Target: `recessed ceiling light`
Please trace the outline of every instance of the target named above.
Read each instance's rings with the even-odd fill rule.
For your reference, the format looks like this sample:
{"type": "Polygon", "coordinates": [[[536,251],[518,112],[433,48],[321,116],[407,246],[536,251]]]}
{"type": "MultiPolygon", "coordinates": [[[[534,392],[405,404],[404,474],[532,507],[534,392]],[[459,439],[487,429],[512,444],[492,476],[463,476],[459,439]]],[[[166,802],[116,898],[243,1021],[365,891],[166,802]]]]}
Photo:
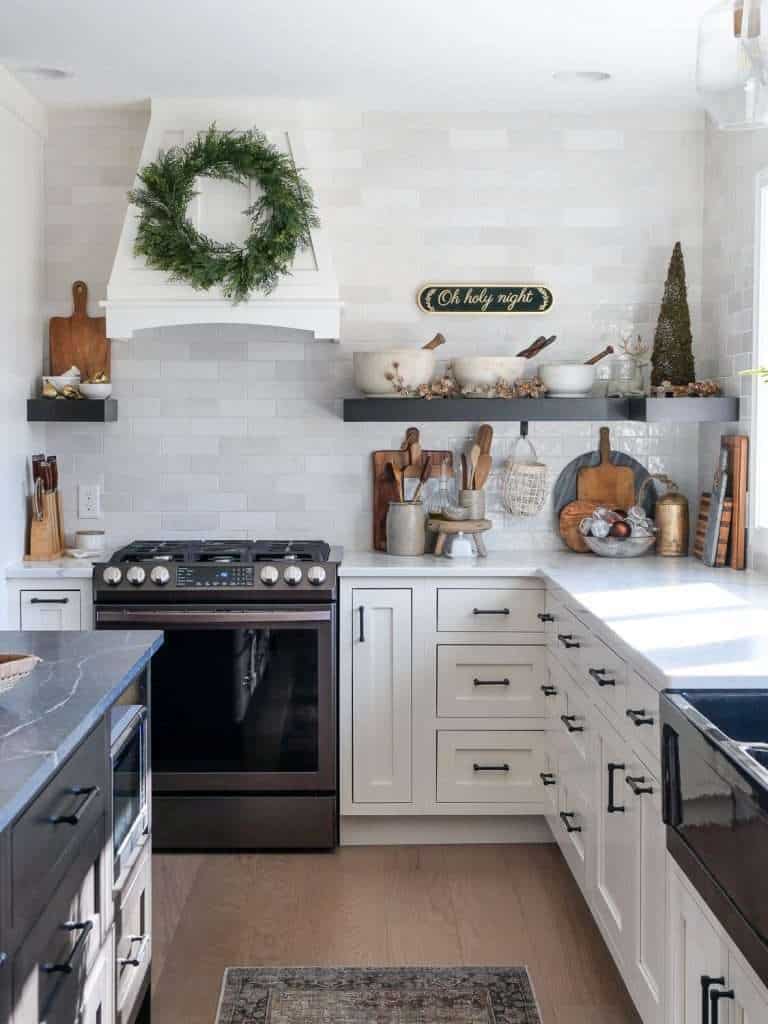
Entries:
{"type": "Polygon", "coordinates": [[[599,71],[590,71],[564,70],[553,73],[553,78],[558,81],[567,82],[587,82],[591,83],[607,81],[612,77],[610,73],[599,71]]]}
{"type": "Polygon", "coordinates": [[[19,64],[11,62],[6,65],[16,74],[44,80],[60,80],[74,77],[74,72],[68,69],[52,66],[29,64],[19,64]]]}

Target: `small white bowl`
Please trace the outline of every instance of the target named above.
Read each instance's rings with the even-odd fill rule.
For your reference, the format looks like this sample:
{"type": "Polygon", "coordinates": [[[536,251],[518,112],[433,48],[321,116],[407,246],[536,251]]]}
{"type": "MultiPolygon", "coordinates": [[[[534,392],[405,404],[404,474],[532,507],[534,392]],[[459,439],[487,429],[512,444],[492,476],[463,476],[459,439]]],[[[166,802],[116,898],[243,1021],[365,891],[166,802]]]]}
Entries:
{"type": "Polygon", "coordinates": [[[455,379],[463,391],[478,391],[493,386],[500,380],[512,384],[521,377],[528,363],[525,358],[513,356],[473,356],[454,359],[452,363],[455,379]]]}
{"type": "Polygon", "coordinates": [[[589,395],[594,384],[597,368],[593,365],[561,362],[544,364],[538,367],[538,375],[546,388],[549,397],[585,397],[589,395]]]}
{"type": "Polygon", "coordinates": [[[50,383],[57,391],[61,391],[65,386],[79,386],[81,378],[79,374],[76,375],[68,375],[42,376],[42,384],[50,383]]]}
{"type": "Polygon", "coordinates": [[[395,398],[399,396],[391,376],[397,373],[402,380],[404,386],[410,390],[416,390],[421,386],[429,383],[434,373],[436,360],[435,351],[416,348],[408,348],[379,351],[360,351],[353,353],[353,365],[355,386],[367,397],[382,397],[395,398]]]}
{"type": "Polygon", "coordinates": [[[106,399],[112,394],[112,383],[95,383],[83,382],[79,384],[79,389],[83,396],[88,399],[106,399]]]}

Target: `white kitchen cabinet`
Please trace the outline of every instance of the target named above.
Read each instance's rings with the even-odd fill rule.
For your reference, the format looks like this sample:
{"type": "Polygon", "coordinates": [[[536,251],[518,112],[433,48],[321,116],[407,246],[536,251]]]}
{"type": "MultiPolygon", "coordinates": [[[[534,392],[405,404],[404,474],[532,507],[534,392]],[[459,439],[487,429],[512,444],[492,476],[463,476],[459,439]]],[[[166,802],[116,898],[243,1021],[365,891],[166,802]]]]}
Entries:
{"type": "Polygon", "coordinates": [[[352,747],[353,799],[358,802],[379,803],[407,803],[411,801],[412,691],[412,592],[408,589],[378,589],[354,588],[348,613],[352,618],[352,747]]]}
{"type": "Polygon", "coordinates": [[[526,586],[499,588],[438,588],[437,626],[438,632],[517,632],[540,633],[543,640],[543,624],[539,616],[544,610],[544,598],[542,589],[526,586]]]}
{"type": "Polygon", "coordinates": [[[528,731],[440,731],[437,735],[437,798],[439,802],[530,803],[541,804],[544,799],[542,775],[546,767],[542,732],[528,731]]]}
{"type": "MultiPolygon", "coordinates": [[[[729,952],[729,966],[727,980],[727,987],[723,991],[733,993],[732,998],[721,1003],[720,1024],[764,1024],[768,1019],[768,992],[735,950],[729,952]],[[724,1011],[727,1006],[730,1016],[724,1011]]],[[[714,1024],[713,1015],[710,1013],[710,1024],[714,1024]]]]}
{"type": "Polygon", "coordinates": [[[21,590],[20,599],[20,625],[22,630],[41,630],[46,631],[81,630],[81,596],[79,590],[21,590]]]}
{"type": "Polygon", "coordinates": [[[546,697],[542,687],[546,680],[546,659],[544,647],[531,645],[439,645],[437,652],[437,703],[439,716],[453,718],[478,717],[543,717],[547,715],[546,697]]]}
{"type": "Polygon", "coordinates": [[[14,567],[8,570],[7,587],[8,628],[15,630],[85,630],[93,628],[92,582],[90,576],[82,576],[82,569],[77,576],[64,575],[62,570],[51,569],[50,576],[36,575],[31,569],[26,576],[23,568],[14,567]]]}

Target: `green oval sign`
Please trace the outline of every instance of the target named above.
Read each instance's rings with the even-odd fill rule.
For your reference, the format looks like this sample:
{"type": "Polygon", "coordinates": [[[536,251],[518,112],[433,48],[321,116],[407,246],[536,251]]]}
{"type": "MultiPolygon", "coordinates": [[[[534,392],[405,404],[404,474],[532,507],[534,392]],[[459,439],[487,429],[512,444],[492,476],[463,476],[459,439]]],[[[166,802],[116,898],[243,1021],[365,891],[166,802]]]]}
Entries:
{"type": "Polygon", "coordinates": [[[422,311],[429,314],[541,314],[549,311],[553,304],[553,295],[549,288],[541,285],[468,284],[426,284],[418,291],[417,304],[422,311]]]}

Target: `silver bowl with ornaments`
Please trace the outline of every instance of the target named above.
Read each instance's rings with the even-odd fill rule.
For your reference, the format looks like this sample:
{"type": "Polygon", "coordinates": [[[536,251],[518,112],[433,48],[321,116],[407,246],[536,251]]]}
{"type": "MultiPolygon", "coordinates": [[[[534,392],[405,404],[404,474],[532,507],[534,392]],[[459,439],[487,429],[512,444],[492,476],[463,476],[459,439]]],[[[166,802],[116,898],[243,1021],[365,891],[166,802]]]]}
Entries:
{"type": "Polygon", "coordinates": [[[632,536],[625,538],[608,537],[600,538],[584,534],[583,539],[592,552],[602,557],[617,558],[630,558],[637,557],[647,554],[656,542],[655,534],[650,535],[632,536]]]}

